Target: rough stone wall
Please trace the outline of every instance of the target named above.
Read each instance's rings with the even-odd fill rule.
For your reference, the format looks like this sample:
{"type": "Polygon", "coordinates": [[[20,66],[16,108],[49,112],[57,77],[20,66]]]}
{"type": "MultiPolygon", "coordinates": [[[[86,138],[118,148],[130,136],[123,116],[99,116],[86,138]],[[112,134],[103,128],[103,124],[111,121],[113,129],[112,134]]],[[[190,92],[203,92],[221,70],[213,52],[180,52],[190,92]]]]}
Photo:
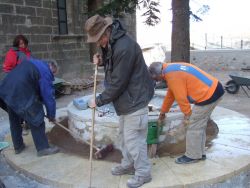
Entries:
{"type": "MultiPolygon", "coordinates": [[[[250,68],[250,50],[199,50],[192,50],[190,56],[190,62],[195,65],[206,71],[237,71],[242,69],[243,68],[250,68]]],[[[170,52],[166,52],[166,61],[170,61],[171,55],[170,57],[170,52]]]]}
{"type": "Polygon", "coordinates": [[[79,0],[73,0],[67,1],[67,9],[68,31],[68,35],[59,35],[58,26],[57,0],[0,0],[0,62],[2,66],[7,50],[12,46],[12,42],[15,36],[19,34],[25,35],[29,41],[29,47],[31,50],[34,57],[45,59],[52,58],[58,61],[60,68],[59,76],[64,78],[83,77],[92,69],[89,60],[89,52],[88,45],[85,43],[86,37],[83,31],[83,25],[86,19],[83,1],[79,0]]]}
{"type": "MultiPolygon", "coordinates": [[[[67,0],[67,13],[68,35],[59,35],[58,22],[57,0],[1,0],[0,3],[0,68],[2,68],[2,64],[6,53],[12,45],[13,40],[16,35],[21,34],[25,35],[29,41],[29,47],[31,50],[34,57],[45,59],[51,58],[58,61],[60,68],[58,77],[61,77],[65,79],[71,79],[77,77],[88,77],[93,72],[93,68],[90,62],[89,46],[86,42],[86,35],[83,29],[87,17],[85,13],[87,12],[86,1],[78,0],[67,0]]],[[[124,20],[126,27],[131,35],[135,38],[136,34],[135,25],[135,14],[125,19],[124,20]]]]}
{"type": "Polygon", "coordinates": [[[121,22],[127,31],[130,36],[134,39],[136,40],[136,15],[134,14],[128,14],[127,13],[126,18],[120,19],[121,22]]]}

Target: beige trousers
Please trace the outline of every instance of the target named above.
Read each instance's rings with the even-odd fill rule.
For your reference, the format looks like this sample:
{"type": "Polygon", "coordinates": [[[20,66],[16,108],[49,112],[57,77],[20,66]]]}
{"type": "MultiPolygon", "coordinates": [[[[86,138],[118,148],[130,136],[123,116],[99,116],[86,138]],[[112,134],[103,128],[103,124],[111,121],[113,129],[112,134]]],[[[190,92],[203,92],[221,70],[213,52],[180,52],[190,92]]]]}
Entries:
{"type": "Polygon", "coordinates": [[[146,142],[148,126],[148,109],[149,108],[145,107],[131,114],[119,116],[119,124],[120,122],[119,132],[121,148],[123,157],[121,162],[121,166],[125,168],[129,167],[134,166],[135,170],[135,175],[140,176],[146,176],[150,175],[151,169],[151,165],[147,155],[147,144],[146,142]]]}
{"type": "Polygon", "coordinates": [[[185,155],[190,158],[195,159],[199,159],[204,155],[205,155],[206,132],[207,123],[210,116],[212,112],[222,98],[222,97],[216,101],[210,104],[202,106],[195,105],[192,109],[192,114],[190,117],[189,125],[187,126],[186,141],[186,151],[185,155]]]}

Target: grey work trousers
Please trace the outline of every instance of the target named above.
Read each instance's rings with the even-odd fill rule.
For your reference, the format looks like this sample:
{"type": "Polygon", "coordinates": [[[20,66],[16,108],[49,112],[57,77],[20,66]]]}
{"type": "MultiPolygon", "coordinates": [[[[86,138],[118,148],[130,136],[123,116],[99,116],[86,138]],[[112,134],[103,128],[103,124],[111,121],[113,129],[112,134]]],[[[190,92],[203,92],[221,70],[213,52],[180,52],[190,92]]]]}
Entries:
{"type": "Polygon", "coordinates": [[[151,165],[147,155],[147,144],[146,142],[148,126],[148,109],[149,108],[145,107],[133,113],[127,115],[123,115],[119,116],[119,121],[120,125],[119,130],[119,136],[123,158],[122,157],[121,165],[122,167],[127,168],[134,166],[135,170],[135,175],[138,176],[146,176],[150,175],[151,171],[151,165]]]}
{"type": "Polygon", "coordinates": [[[202,158],[202,155],[205,155],[206,132],[207,123],[210,116],[212,112],[216,106],[222,98],[221,96],[218,100],[210,104],[202,106],[195,105],[192,109],[192,115],[190,116],[189,125],[187,125],[186,142],[186,150],[185,155],[190,158],[194,159],[198,159],[202,158]]]}

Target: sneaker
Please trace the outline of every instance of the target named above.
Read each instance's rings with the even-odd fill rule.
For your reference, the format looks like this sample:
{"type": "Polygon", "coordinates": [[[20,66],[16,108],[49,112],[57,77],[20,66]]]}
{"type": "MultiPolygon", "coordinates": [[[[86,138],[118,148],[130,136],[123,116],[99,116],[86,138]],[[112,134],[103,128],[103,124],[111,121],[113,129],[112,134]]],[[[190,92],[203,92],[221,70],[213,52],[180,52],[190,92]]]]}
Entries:
{"type": "Polygon", "coordinates": [[[25,148],[25,144],[23,143],[19,148],[15,149],[15,154],[20,154],[25,148]]]}
{"type": "Polygon", "coordinates": [[[151,175],[143,177],[141,176],[134,176],[131,178],[127,180],[127,186],[130,188],[136,188],[141,186],[146,183],[150,182],[152,179],[151,175]]]}
{"type": "Polygon", "coordinates": [[[126,174],[132,175],[136,172],[135,171],[134,167],[131,167],[125,168],[120,165],[119,166],[113,167],[111,170],[111,174],[115,176],[118,176],[126,174]]]}
{"type": "Polygon", "coordinates": [[[194,163],[199,161],[199,159],[193,159],[188,157],[184,155],[180,157],[175,160],[176,163],[179,164],[187,164],[194,163]]]}
{"type": "Polygon", "coordinates": [[[38,157],[49,155],[57,153],[60,151],[58,147],[54,146],[52,147],[51,147],[38,151],[37,154],[38,157]]]}

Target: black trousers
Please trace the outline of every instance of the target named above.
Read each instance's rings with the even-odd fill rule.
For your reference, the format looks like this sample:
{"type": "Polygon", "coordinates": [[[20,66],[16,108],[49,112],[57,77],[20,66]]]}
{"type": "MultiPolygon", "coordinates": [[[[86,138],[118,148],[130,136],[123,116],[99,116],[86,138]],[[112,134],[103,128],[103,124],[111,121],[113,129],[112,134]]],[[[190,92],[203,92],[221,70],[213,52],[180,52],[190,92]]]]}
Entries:
{"type": "MultiPolygon", "coordinates": [[[[18,149],[19,148],[23,145],[22,128],[21,126],[22,118],[17,115],[12,109],[8,107],[8,111],[9,117],[10,127],[11,135],[14,147],[14,149],[18,149]]],[[[37,151],[48,148],[49,146],[48,140],[46,135],[45,132],[45,122],[44,122],[38,126],[29,124],[33,140],[37,151]]]]}
{"type": "Polygon", "coordinates": [[[0,108],[1,108],[5,111],[7,112],[7,108],[8,109],[6,104],[0,97],[0,108]]]}

